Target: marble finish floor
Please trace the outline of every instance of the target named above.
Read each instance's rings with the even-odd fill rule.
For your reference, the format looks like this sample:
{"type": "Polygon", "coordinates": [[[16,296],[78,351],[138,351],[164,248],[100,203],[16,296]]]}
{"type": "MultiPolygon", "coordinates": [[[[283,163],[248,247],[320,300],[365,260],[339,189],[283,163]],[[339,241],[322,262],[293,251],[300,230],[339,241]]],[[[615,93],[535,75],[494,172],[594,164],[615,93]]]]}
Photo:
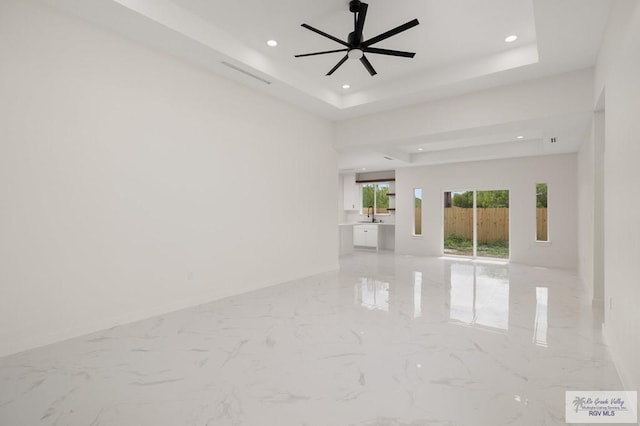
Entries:
{"type": "Polygon", "coordinates": [[[606,346],[602,342],[599,322],[574,272],[522,266],[356,252],[341,259],[341,271],[288,283],[115,328],[0,359],[0,425],[222,425],[383,425],[564,425],[565,390],[622,390],[606,346]]]}

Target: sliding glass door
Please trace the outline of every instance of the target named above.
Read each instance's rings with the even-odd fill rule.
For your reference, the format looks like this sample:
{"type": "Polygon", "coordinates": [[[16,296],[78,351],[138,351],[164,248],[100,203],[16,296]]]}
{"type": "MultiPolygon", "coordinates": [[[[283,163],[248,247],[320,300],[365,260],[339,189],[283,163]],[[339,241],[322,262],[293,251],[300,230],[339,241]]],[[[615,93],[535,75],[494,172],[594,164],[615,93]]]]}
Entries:
{"type": "Polygon", "coordinates": [[[476,256],[480,257],[499,258],[509,259],[509,190],[495,190],[493,191],[476,191],[476,256]]]}
{"type": "Polygon", "coordinates": [[[444,193],[444,253],[449,255],[474,256],[474,191],[452,191],[444,193]]]}
{"type": "Polygon", "coordinates": [[[501,258],[505,259],[509,258],[509,190],[478,191],[472,190],[452,191],[444,193],[444,254],[478,257],[501,258]]]}

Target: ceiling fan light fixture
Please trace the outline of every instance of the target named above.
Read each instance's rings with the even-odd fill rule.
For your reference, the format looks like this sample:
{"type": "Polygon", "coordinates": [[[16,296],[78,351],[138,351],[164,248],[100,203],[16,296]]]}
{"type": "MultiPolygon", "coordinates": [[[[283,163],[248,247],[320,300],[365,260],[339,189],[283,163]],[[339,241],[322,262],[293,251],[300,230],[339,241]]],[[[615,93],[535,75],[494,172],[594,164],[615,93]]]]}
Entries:
{"type": "Polygon", "coordinates": [[[348,55],[349,59],[354,59],[358,60],[362,58],[364,55],[363,51],[360,49],[352,49],[348,51],[348,55]]]}
{"type": "Polygon", "coordinates": [[[358,0],[351,0],[349,3],[349,11],[354,14],[354,30],[348,34],[347,41],[342,40],[332,35],[304,23],[300,26],[304,28],[331,40],[343,46],[343,48],[295,55],[296,58],[344,52],[344,55],[325,76],[330,76],[349,59],[358,59],[371,76],[375,76],[377,72],[365,54],[372,54],[411,58],[415,56],[415,52],[410,52],[373,47],[373,45],[419,25],[418,19],[414,19],[371,38],[365,40],[363,36],[363,32],[368,9],[368,4],[358,0]]]}

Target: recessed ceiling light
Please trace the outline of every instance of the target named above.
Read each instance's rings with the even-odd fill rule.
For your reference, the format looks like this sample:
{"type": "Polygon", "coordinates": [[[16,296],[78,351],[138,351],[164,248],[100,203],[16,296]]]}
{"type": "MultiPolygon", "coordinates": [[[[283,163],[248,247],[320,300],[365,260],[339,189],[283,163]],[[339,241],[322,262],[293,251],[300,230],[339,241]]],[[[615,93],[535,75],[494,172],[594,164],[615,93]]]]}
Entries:
{"type": "Polygon", "coordinates": [[[516,35],[510,35],[505,38],[505,42],[510,43],[515,42],[518,38],[518,36],[516,35]]]}
{"type": "Polygon", "coordinates": [[[274,47],[278,46],[278,42],[276,40],[270,39],[272,40],[269,40],[265,43],[270,47],[274,47]]]}
{"type": "Polygon", "coordinates": [[[349,89],[350,87],[350,85],[348,84],[343,84],[342,87],[344,89],[349,89]]]}
{"type": "Polygon", "coordinates": [[[519,139],[524,139],[524,136],[520,135],[515,138],[519,139]]]}
{"type": "Polygon", "coordinates": [[[423,148],[418,148],[418,151],[423,151],[423,148]]]}

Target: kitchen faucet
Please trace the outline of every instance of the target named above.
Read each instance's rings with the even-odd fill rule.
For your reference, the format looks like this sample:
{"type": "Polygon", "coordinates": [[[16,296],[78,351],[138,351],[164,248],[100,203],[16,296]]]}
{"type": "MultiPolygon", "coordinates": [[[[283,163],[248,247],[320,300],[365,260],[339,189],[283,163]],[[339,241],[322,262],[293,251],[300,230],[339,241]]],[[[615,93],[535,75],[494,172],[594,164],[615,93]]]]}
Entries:
{"type": "Polygon", "coordinates": [[[369,207],[367,217],[370,217],[370,213],[372,218],[371,222],[374,223],[375,223],[375,209],[374,211],[373,207],[369,207]]]}

